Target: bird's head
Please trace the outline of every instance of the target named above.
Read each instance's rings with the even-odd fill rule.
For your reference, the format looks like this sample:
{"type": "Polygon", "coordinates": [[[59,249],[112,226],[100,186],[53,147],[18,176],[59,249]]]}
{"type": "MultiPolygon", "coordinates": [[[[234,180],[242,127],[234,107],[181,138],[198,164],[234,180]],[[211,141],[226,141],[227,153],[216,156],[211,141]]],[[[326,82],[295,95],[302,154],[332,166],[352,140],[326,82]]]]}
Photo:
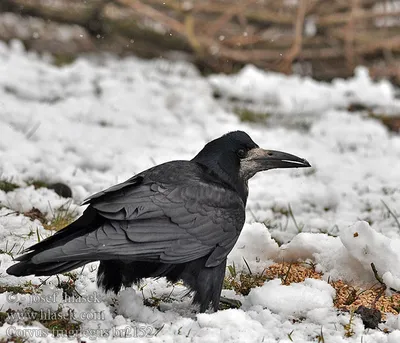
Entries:
{"type": "Polygon", "coordinates": [[[272,150],[266,150],[261,148],[251,139],[249,135],[242,131],[235,131],[224,135],[206,144],[205,146],[192,160],[206,166],[227,182],[237,189],[241,193],[245,192],[244,196],[247,197],[247,181],[257,173],[261,171],[278,168],[295,168],[310,167],[310,164],[304,159],[288,153],[272,150]],[[243,191],[240,189],[244,187],[243,191]]]}

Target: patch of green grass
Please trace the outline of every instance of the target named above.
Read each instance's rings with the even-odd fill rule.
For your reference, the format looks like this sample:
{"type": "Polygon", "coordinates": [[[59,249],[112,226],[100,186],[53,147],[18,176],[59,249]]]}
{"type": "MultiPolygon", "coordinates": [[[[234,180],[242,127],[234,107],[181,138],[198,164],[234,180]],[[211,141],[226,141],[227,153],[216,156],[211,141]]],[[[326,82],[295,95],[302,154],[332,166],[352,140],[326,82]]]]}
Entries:
{"type": "Polygon", "coordinates": [[[0,254],[6,254],[13,258],[14,258],[14,254],[20,254],[22,252],[23,248],[22,245],[16,252],[15,250],[17,246],[17,244],[15,243],[10,247],[9,248],[8,241],[6,241],[6,245],[4,250],[2,249],[0,249],[0,254]]]}
{"type": "Polygon", "coordinates": [[[7,193],[8,192],[10,192],[20,187],[20,186],[12,182],[12,179],[0,179],[0,190],[1,190],[7,193]]]}
{"type": "Polygon", "coordinates": [[[173,301],[169,298],[165,297],[159,297],[152,295],[151,297],[145,298],[143,302],[145,306],[153,307],[158,308],[162,302],[169,302],[173,301]]]}
{"type": "MultiPolygon", "coordinates": [[[[49,219],[47,219],[47,213],[43,213],[38,209],[33,207],[30,211],[25,212],[22,214],[32,220],[36,219],[40,221],[45,229],[50,230],[57,231],[65,227],[71,223],[77,218],[78,214],[77,210],[71,208],[71,201],[69,201],[54,211],[52,209],[52,217],[49,219]]],[[[31,231],[28,237],[29,237],[36,233],[39,242],[41,240],[38,232],[31,231]]]]}
{"type": "Polygon", "coordinates": [[[145,286],[140,287],[140,289],[142,293],[143,299],[143,303],[147,306],[159,308],[159,307],[162,302],[167,303],[169,303],[173,301],[172,294],[174,290],[174,285],[172,288],[171,292],[168,294],[164,294],[160,296],[159,297],[154,295],[152,291],[150,291],[151,296],[147,298],[144,295],[143,289],[147,284],[143,285],[145,286]]]}
{"type": "Polygon", "coordinates": [[[28,288],[24,285],[18,285],[14,286],[6,285],[0,285],[0,294],[2,293],[9,292],[15,294],[32,294],[33,292],[32,288],[28,288]]]}
{"type": "Polygon", "coordinates": [[[6,338],[2,338],[0,339],[0,343],[23,343],[28,342],[28,338],[21,337],[21,336],[12,335],[6,338]]]}
{"type": "Polygon", "coordinates": [[[53,63],[55,66],[60,67],[71,64],[76,60],[76,56],[63,54],[55,54],[54,56],[53,63]]]}
{"type": "Polygon", "coordinates": [[[43,224],[43,227],[48,230],[51,230],[58,231],[62,229],[72,223],[78,217],[78,213],[76,209],[72,209],[71,206],[72,201],[69,201],[56,210],[52,212],[52,218],[47,222],[43,224]]]}
{"type": "Polygon", "coordinates": [[[350,315],[349,322],[347,324],[343,325],[344,327],[345,333],[345,337],[352,337],[355,333],[353,329],[354,327],[354,310],[350,311],[350,315]]]}
{"type": "Polygon", "coordinates": [[[287,334],[288,337],[291,342],[293,342],[292,335],[294,331],[293,329],[291,332],[287,334]]]}
{"type": "Polygon", "coordinates": [[[223,297],[221,297],[220,300],[219,306],[219,310],[233,309],[237,309],[241,307],[242,305],[242,304],[239,300],[235,299],[231,299],[223,297]]]}
{"type": "Polygon", "coordinates": [[[6,312],[0,312],[0,324],[1,326],[5,324],[3,323],[5,323],[7,318],[8,318],[8,313],[6,312]]]}
{"type": "Polygon", "coordinates": [[[317,336],[316,337],[318,343],[325,343],[325,339],[323,333],[322,328],[321,326],[321,331],[319,335],[317,336]]]}
{"type": "Polygon", "coordinates": [[[229,272],[231,277],[234,278],[236,278],[237,274],[235,263],[234,263],[231,265],[227,266],[229,272]]]}
{"type": "Polygon", "coordinates": [[[27,182],[28,186],[29,186],[33,185],[35,189],[42,188],[49,188],[49,184],[46,182],[42,180],[30,180],[28,181],[27,182]]]}
{"type": "Polygon", "coordinates": [[[251,271],[246,262],[249,272],[247,273],[239,273],[237,272],[235,264],[230,265],[226,268],[228,268],[229,275],[225,277],[223,287],[225,289],[233,289],[236,293],[244,295],[248,295],[251,289],[263,285],[268,278],[263,272],[254,274],[251,271]]]}
{"type": "Polygon", "coordinates": [[[239,118],[242,122],[246,122],[259,123],[265,122],[270,116],[270,113],[252,111],[252,110],[245,108],[236,108],[232,110],[239,118]]]}
{"type": "Polygon", "coordinates": [[[275,214],[279,214],[284,216],[288,216],[289,215],[289,211],[288,209],[284,207],[275,206],[271,208],[272,212],[275,214]]]}

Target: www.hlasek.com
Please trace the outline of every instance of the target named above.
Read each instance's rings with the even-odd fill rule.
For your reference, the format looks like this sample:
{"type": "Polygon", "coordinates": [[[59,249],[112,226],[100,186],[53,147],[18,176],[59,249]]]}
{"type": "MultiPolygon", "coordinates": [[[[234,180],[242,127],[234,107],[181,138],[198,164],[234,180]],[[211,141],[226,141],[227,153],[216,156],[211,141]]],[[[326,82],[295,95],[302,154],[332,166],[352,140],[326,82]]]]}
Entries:
{"type": "Polygon", "coordinates": [[[13,326],[9,326],[6,330],[7,337],[18,337],[26,339],[38,338],[42,338],[50,336],[55,337],[61,337],[74,338],[78,337],[91,339],[94,340],[98,338],[149,338],[154,336],[158,332],[153,326],[144,324],[139,324],[135,325],[129,325],[122,327],[116,327],[108,329],[79,329],[75,330],[57,329],[50,330],[42,328],[22,328],[13,326]]]}
{"type": "Polygon", "coordinates": [[[17,303],[18,301],[22,301],[27,304],[44,303],[100,303],[101,299],[99,294],[95,292],[87,295],[73,296],[69,296],[60,292],[53,292],[55,293],[45,295],[43,294],[25,294],[22,296],[19,294],[8,293],[6,296],[7,303],[17,303]]]}
{"type": "Polygon", "coordinates": [[[49,309],[44,310],[42,309],[38,311],[13,311],[8,313],[8,318],[9,322],[30,321],[35,321],[33,320],[42,321],[67,320],[70,321],[86,321],[105,320],[105,315],[103,311],[98,312],[94,311],[82,312],[77,312],[73,310],[68,310],[63,312],[59,311],[53,311],[49,309]]]}

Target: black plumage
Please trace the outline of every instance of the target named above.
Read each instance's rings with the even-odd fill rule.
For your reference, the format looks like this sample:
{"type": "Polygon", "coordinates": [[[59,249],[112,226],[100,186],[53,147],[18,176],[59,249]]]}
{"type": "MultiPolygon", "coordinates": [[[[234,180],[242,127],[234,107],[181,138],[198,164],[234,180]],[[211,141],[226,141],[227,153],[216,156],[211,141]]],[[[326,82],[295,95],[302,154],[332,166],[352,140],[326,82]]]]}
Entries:
{"type": "Polygon", "coordinates": [[[248,193],[247,180],[259,171],[275,168],[310,167],[306,160],[285,153],[260,149],[245,132],[235,131],[210,142],[190,161],[172,161],[151,168],[122,183],[91,196],[83,203],[89,205],[80,218],[59,232],[27,249],[27,253],[17,258],[18,263],[8,268],[7,272],[12,275],[51,275],[68,271],[93,261],[100,261],[97,284],[107,291],[118,292],[122,286],[128,287],[146,277],[164,277],[173,282],[181,279],[194,293],[194,303],[200,304],[200,311],[204,312],[211,303],[214,310],[218,308],[225,271],[227,256],[238,239],[245,220],[245,207],[248,193]]]}

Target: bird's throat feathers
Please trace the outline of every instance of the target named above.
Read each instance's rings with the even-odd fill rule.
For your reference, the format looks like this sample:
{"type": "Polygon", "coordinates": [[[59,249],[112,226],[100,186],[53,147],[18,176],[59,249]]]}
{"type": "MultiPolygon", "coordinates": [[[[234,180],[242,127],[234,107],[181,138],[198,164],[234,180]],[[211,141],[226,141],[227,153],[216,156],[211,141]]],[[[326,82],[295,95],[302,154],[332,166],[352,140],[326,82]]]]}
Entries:
{"type": "Polygon", "coordinates": [[[248,192],[247,180],[241,179],[240,168],[240,163],[233,152],[222,152],[217,150],[201,154],[201,151],[192,161],[196,162],[200,164],[205,167],[208,173],[212,174],[225,184],[229,186],[237,192],[245,204],[247,200],[248,192]]]}

